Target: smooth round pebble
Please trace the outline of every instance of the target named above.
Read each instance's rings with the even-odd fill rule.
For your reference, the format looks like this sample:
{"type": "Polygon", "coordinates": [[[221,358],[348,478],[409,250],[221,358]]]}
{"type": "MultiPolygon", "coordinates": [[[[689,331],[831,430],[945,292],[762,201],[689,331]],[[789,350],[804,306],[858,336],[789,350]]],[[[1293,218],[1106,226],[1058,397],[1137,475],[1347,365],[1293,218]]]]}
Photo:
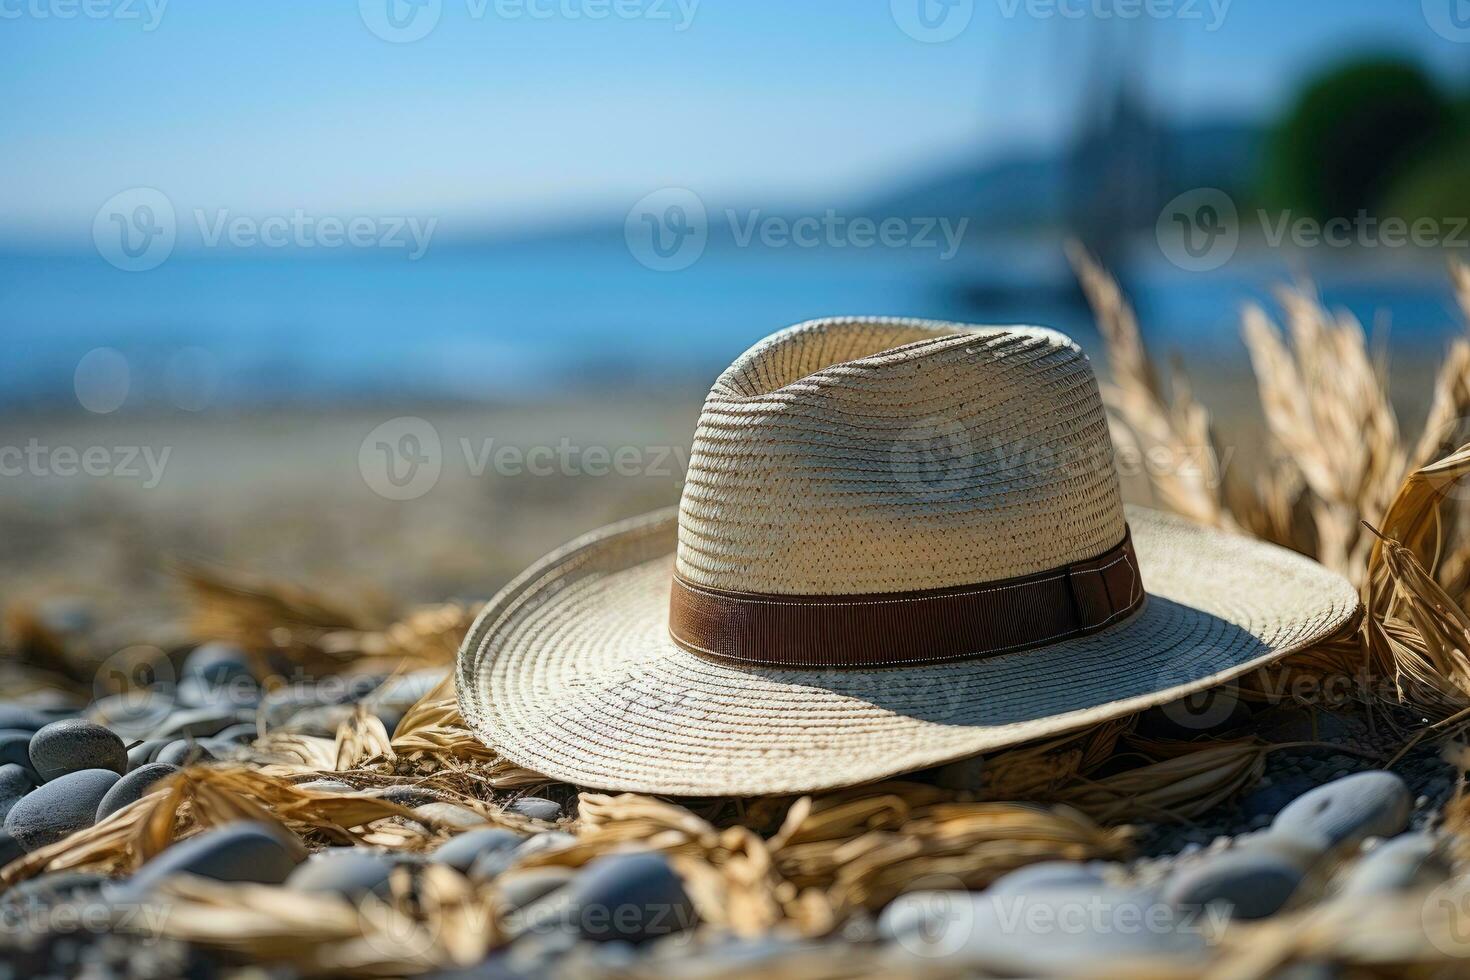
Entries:
{"type": "Polygon", "coordinates": [[[1419,888],[1428,888],[1439,884],[1451,877],[1452,869],[1436,839],[1429,834],[1409,833],[1385,842],[1362,857],[1348,873],[1338,894],[1345,897],[1383,895],[1419,888]]]}
{"type": "Polygon", "coordinates": [[[696,912],[682,881],[675,872],[667,857],[659,853],[644,852],[604,856],[588,863],[568,887],[571,910],[582,937],[599,942],[620,941],[636,943],[682,931],[696,924],[696,912]]]}
{"type": "Polygon", "coordinates": [[[507,811],[531,818],[548,822],[554,822],[560,818],[562,813],[562,807],[553,801],[542,798],[526,796],[517,799],[505,807],[507,811]]]}
{"type": "Polygon", "coordinates": [[[214,685],[222,685],[241,678],[254,680],[251,658],[248,652],[237,646],[223,642],[207,642],[193,649],[184,659],[180,673],[184,678],[196,678],[214,685]]]}
{"type": "Polygon", "coordinates": [[[431,853],[429,861],[450,866],[462,873],[467,873],[476,860],[483,854],[492,852],[512,849],[518,846],[524,838],[510,830],[494,827],[484,827],[457,835],[439,846],[431,853]]]}
{"type": "Polygon", "coordinates": [[[1286,861],[1305,873],[1315,869],[1332,847],[1325,837],[1310,831],[1302,829],[1272,827],[1265,830],[1240,836],[1235,839],[1232,849],[1239,852],[1268,853],[1286,861]]]}
{"type": "Polygon", "coordinates": [[[245,821],[210,830],[171,846],[139,869],[128,882],[127,889],[134,894],[146,892],[171,875],[186,873],[221,881],[282,884],[305,857],[304,850],[298,842],[281,838],[273,829],[260,823],[245,821]]]}
{"type": "Polygon", "coordinates": [[[56,719],[42,711],[23,705],[0,703],[0,729],[19,729],[34,732],[56,719]]]}
{"type": "Polygon", "coordinates": [[[1089,886],[1040,888],[1009,896],[953,891],[916,892],[900,896],[880,915],[879,932],[891,941],[887,952],[907,969],[942,961],[950,970],[986,971],[1006,976],[1052,976],[1097,969],[1099,965],[1134,958],[1191,956],[1205,947],[1198,926],[1186,920],[1149,889],[1097,888],[1089,886]]]}
{"type": "Polygon", "coordinates": [[[341,780],[327,779],[318,779],[296,784],[296,788],[315,792],[324,793],[346,794],[360,792],[357,788],[341,780]]]}
{"type": "Polygon", "coordinates": [[[219,741],[234,744],[246,745],[254,742],[259,734],[257,725],[253,722],[246,722],[233,725],[219,732],[214,738],[219,741]]]}
{"type": "Polygon", "coordinates": [[[150,739],[138,743],[128,750],[128,758],[129,772],[155,761],[157,754],[165,747],[170,744],[170,740],[156,739],[150,739]]]}
{"type": "Polygon", "coordinates": [[[176,739],[171,741],[158,751],[154,761],[176,767],[182,767],[198,763],[216,761],[217,757],[208,744],[204,741],[195,741],[187,739],[176,739]]]}
{"type": "Polygon", "coordinates": [[[6,831],[0,828],[0,869],[25,854],[25,849],[6,831]]]}
{"type": "Polygon", "coordinates": [[[4,827],[19,844],[28,851],[61,840],[69,834],[93,825],[99,803],[120,777],[117,772],[107,769],[88,769],[61,775],[37,788],[17,802],[5,817],[4,827]]]}
{"type": "Polygon", "coordinates": [[[150,691],[132,691],[125,693],[107,696],[94,702],[84,710],[83,717],[87,720],[111,729],[129,740],[148,736],[156,727],[165,722],[169,714],[178,707],[170,696],[150,691]]]}
{"type": "Polygon", "coordinates": [[[1226,908],[1233,919],[1249,920],[1269,917],[1284,908],[1303,880],[1303,872],[1297,863],[1282,856],[1264,851],[1229,850],[1206,856],[1179,869],[1164,883],[1161,899],[1182,909],[1201,909],[1211,905],[1226,908]]]}
{"type": "Polygon", "coordinates": [[[0,764],[0,821],[4,818],[13,806],[36,787],[36,780],[30,771],[14,763],[0,764]]]}
{"type": "Polygon", "coordinates": [[[1055,860],[1040,862],[1022,867],[1006,874],[991,884],[988,893],[992,895],[1016,895],[1033,888],[1067,886],[1104,886],[1104,879],[1095,867],[1081,862],[1055,860]]]}
{"type": "Polygon", "coordinates": [[[341,848],[313,855],[295,869],[285,881],[285,886],[294,890],[312,893],[333,893],[351,897],[358,897],[369,892],[385,895],[389,892],[390,873],[400,862],[388,855],[363,849],[341,848]]]}
{"type": "Polygon", "coordinates": [[[104,796],[98,806],[95,820],[99,822],[121,809],[143,797],[155,782],[180,770],[176,766],[162,761],[145,765],[128,773],[119,780],[104,796]]]}
{"type": "Polygon", "coordinates": [[[127,771],[128,764],[126,747],[118,736],[103,726],[80,719],[67,719],[45,725],[33,735],[28,748],[32,766],[42,779],[48,782],[66,774],[85,770],[106,769],[121,775],[127,771]]]}
{"type": "Polygon", "coordinates": [[[150,737],[161,739],[204,738],[213,736],[234,725],[254,721],[253,711],[247,708],[217,707],[203,707],[179,710],[170,714],[167,719],[150,733],[150,737]]]}
{"type": "Polygon", "coordinates": [[[408,785],[398,785],[385,788],[377,795],[382,799],[409,808],[415,808],[429,803],[440,802],[439,796],[432,791],[408,785]]]}
{"type": "Polygon", "coordinates": [[[576,878],[576,870],[558,865],[528,869],[505,875],[497,880],[498,891],[503,911],[516,911],[555,892],[576,878]]]}
{"type": "Polygon", "coordinates": [[[501,849],[482,853],[471,866],[468,874],[472,881],[485,882],[493,880],[527,855],[560,848],[575,842],[576,837],[563,831],[549,831],[529,837],[513,849],[501,849]]]}
{"type": "Polygon", "coordinates": [[[1412,811],[1412,798],[1403,780],[1393,772],[1375,770],[1353,774],[1308,791],[1281,810],[1273,822],[1272,827],[1321,834],[1333,848],[1353,846],[1370,836],[1392,837],[1406,829],[1412,811]]]}
{"type": "Polygon", "coordinates": [[[0,764],[15,764],[34,772],[29,756],[29,745],[33,732],[20,729],[0,730],[0,764]]]}
{"type": "Polygon", "coordinates": [[[464,828],[484,826],[487,822],[485,818],[476,812],[455,804],[440,802],[434,802],[414,808],[414,814],[431,823],[460,828],[464,828]]]}

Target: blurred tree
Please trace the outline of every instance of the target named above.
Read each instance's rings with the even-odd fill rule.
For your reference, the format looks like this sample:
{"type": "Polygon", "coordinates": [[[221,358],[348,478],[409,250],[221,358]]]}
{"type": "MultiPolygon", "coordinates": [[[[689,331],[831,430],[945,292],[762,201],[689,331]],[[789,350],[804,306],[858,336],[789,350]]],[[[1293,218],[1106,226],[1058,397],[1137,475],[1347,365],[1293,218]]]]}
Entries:
{"type": "Polygon", "coordinates": [[[1321,219],[1354,215],[1360,208],[1378,214],[1403,176],[1422,164],[1451,139],[1457,127],[1455,108],[1415,64],[1384,59],[1353,63],[1334,69],[1308,84],[1268,142],[1261,197],[1268,207],[1294,210],[1321,219]]]}

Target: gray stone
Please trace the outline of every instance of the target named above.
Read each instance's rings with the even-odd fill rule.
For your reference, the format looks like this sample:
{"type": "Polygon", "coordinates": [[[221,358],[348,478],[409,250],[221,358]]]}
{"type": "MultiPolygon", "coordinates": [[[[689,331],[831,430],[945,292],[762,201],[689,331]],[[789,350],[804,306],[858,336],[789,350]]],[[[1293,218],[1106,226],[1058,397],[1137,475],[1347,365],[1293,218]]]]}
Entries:
{"type": "Polygon", "coordinates": [[[126,772],[128,767],[127,752],[121,739],[105,727],[80,719],[67,719],[45,725],[33,735],[28,749],[32,766],[42,779],[48,782],[68,773],[94,769],[108,769],[120,775],[126,772]]]}
{"type": "Polygon", "coordinates": [[[457,835],[439,846],[430,856],[431,862],[448,865],[463,873],[467,873],[476,860],[483,854],[516,848],[524,838],[512,831],[495,827],[485,827],[457,835]]]}
{"type": "Polygon", "coordinates": [[[1307,792],[1280,811],[1273,823],[1273,828],[1319,833],[1333,848],[1354,846],[1370,836],[1389,837],[1397,835],[1407,827],[1412,808],[1412,797],[1402,779],[1391,772],[1376,770],[1350,775],[1307,792]]]}
{"type": "Polygon", "coordinates": [[[1215,906],[1226,909],[1232,918],[1246,920],[1268,917],[1285,907],[1302,882],[1304,874],[1297,862],[1267,851],[1229,850],[1205,856],[1179,869],[1165,882],[1161,896],[1166,901],[1186,910],[1215,906]]]}
{"type": "Polygon", "coordinates": [[[1385,842],[1366,854],[1348,873],[1338,894],[1347,897],[1383,895],[1420,888],[1430,888],[1447,880],[1451,875],[1452,869],[1438,841],[1428,834],[1409,833],[1385,842]]]}
{"type": "Polygon", "coordinates": [[[109,879],[99,873],[78,871],[60,871],[46,874],[20,882],[4,893],[0,903],[12,906],[49,907],[73,901],[82,896],[99,893],[107,884],[109,879]]]}
{"type": "Polygon", "coordinates": [[[45,712],[28,706],[10,703],[0,703],[0,729],[19,729],[34,732],[52,721],[57,720],[45,712]]]}
{"type": "Polygon", "coordinates": [[[93,825],[98,805],[107,792],[120,778],[117,772],[106,769],[89,769],[62,775],[44,784],[24,797],[11,808],[4,821],[4,827],[27,852],[60,840],[74,832],[93,825]]]}
{"type": "Polygon", "coordinates": [[[286,880],[286,887],[300,891],[315,893],[333,893],[355,898],[371,892],[383,895],[389,894],[390,873],[400,862],[385,854],[354,848],[341,848],[313,855],[296,868],[286,880]]]}
{"type": "Polygon", "coordinates": [[[469,874],[472,880],[484,882],[492,880],[528,855],[561,848],[575,842],[575,836],[562,831],[549,831],[529,837],[516,847],[508,850],[496,850],[483,853],[471,867],[469,874]]]}
{"type": "Polygon", "coordinates": [[[1235,839],[1234,849],[1241,852],[1268,853],[1292,864],[1305,874],[1317,868],[1331,849],[1330,843],[1322,836],[1306,829],[1272,827],[1260,832],[1244,835],[1235,839]]]}
{"type": "Polygon", "coordinates": [[[19,843],[6,831],[0,828],[0,868],[2,868],[26,853],[19,843]]]}
{"type": "Polygon", "coordinates": [[[282,724],[276,727],[279,731],[296,734],[320,737],[333,737],[342,724],[352,718],[356,710],[354,705],[347,703],[306,707],[295,712],[282,724]]]}
{"type": "Polygon", "coordinates": [[[27,769],[13,763],[0,765],[0,820],[3,820],[13,806],[36,787],[37,783],[32,773],[27,769]]]}
{"type": "Polygon", "coordinates": [[[432,791],[409,785],[398,785],[385,788],[377,795],[381,798],[405,807],[412,808],[435,802],[440,802],[439,796],[432,791]]]}
{"type": "Polygon", "coordinates": [[[191,708],[232,709],[253,709],[259,705],[261,692],[254,680],[249,678],[239,678],[221,683],[212,683],[198,677],[183,677],[175,691],[175,697],[179,704],[191,708]]]}
{"type": "Polygon", "coordinates": [[[246,722],[233,725],[219,732],[214,738],[222,742],[243,745],[252,744],[258,737],[258,726],[253,722],[246,722]]]}
{"type": "Polygon", "coordinates": [[[562,807],[553,801],[541,798],[528,796],[516,799],[506,807],[507,811],[531,818],[548,822],[554,822],[560,818],[562,813],[562,807]]]}
{"type": "Polygon", "coordinates": [[[336,793],[343,794],[360,792],[357,788],[346,782],[338,780],[323,778],[296,784],[297,788],[322,793],[336,793]]]}
{"type": "Polygon", "coordinates": [[[696,924],[695,910],[681,880],[665,855],[651,852],[611,855],[595,859],[585,866],[566,890],[572,914],[583,938],[599,942],[620,941],[636,943],[682,931],[696,924]]]}
{"type": "Polygon", "coordinates": [[[29,742],[34,733],[23,729],[0,730],[0,764],[16,764],[33,773],[34,769],[29,759],[29,742]]]}
{"type": "Polygon", "coordinates": [[[545,866],[503,875],[496,880],[502,908],[507,911],[519,910],[557,891],[575,879],[577,873],[574,869],[562,866],[545,866]]]}
{"type": "Polygon", "coordinates": [[[197,678],[216,685],[242,678],[254,680],[251,654],[239,647],[225,642],[212,641],[199,645],[186,656],[181,667],[180,676],[197,678]]]}
{"type": "Polygon", "coordinates": [[[1072,973],[1132,957],[1193,957],[1206,947],[1198,918],[1161,902],[1152,889],[1103,889],[1084,887],[1035,888],[1017,896],[942,890],[901,895],[880,915],[879,933],[890,941],[885,955],[896,971],[942,963],[946,968],[989,972],[1009,976],[1047,976],[1072,973]]]}
{"type": "Polygon", "coordinates": [[[162,739],[201,738],[213,736],[234,725],[253,721],[254,713],[249,708],[207,707],[183,709],[173,712],[165,721],[150,733],[150,737],[162,739]]]}
{"type": "Polygon", "coordinates": [[[140,799],[149,792],[155,782],[178,771],[178,766],[162,762],[147,764],[130,772],[119,780],[104,796],[98,806],[95,820],[99,822],[126,806],[140,799]]]}
{"type": "Polygon", "coordinates": [[[1040,862],[1022,867],[999,878],[990,886],[989,893],[993,895],[1011,895],[1022,894],[1029,889],[1067,886],[1092,886],[1100,888],[1104,885],[1104,880],[1097,867],[1080,862],[1055,860],[1040,862]]]}
{"type": "Polygon", "coordinates": [[[129,772],[155,761],[157,754],[165,747],[170,744],[171,740],[155,739],[140,741],[128,750],[128,758],[129,772]]]}
{"type": "Polygon", "coordinates": [[[102,698],[89,705],[82,714],[85,719],[113,730],[123,737],[130,739],[147,737],[153,730],[166,721],[169,714],[178,707],[171,697],[153,691],[132,691],[102,698]]]}
{"type": "Polygon", "coordinates": [[[156,762],[180,768],[186,766],[204,762],[216,761],[217,757],[207,740],[175,739],[159,750],[156,756],[156,762]]]}
{"type": "Polygon", "coordinates": [[[431,824],[460,828],[478,827],[487,824],[487,820],[479,814],[462,806],[443,802],[434,802],[414,808],[414,814],[431,824]]]}
{"type": "Polygon", "coordinates": [[[145,893],[169,876],[185,873],[222,881],[282,884],[306,855],[299,842],[281,838],[271,827],[249,821],[234,823],[208,831],[173,845],[144,865],[129,881],[127,889],[130,894],[145,893]]]}

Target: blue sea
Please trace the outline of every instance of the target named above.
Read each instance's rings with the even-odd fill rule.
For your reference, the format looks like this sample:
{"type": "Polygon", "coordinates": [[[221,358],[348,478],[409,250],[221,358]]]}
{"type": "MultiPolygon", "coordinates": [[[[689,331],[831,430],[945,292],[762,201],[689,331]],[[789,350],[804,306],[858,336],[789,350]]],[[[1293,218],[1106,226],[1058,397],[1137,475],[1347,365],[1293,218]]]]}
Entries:
{"type": "MultiPolygon", "coordinates": [[[[476,245],[436,245],[414,262],[401,253],[179,252],[150,272],[120,272],[95,253],[49,254],[0,253],[0,332],[8,340],[0,367],[0,406],[74,407],[77,364],[95,347],[114,348],[127,359],[129,406],[167,405],[183,371],[209,377],[181,379],[193,407],[357,402],[399,398],[493,401],[553,397],[572,389],[660,386],[699,392],[721,367],[762,335],[807,318],[839,314],[904,315],[994,323],[1037,323],[1065,330],[1095,352],[1098,337],[1056,242],[994,243],[968,248],[948,261],[919,250],[712,248],[688,269],[661,272],[641,266],[618,235],[476,245]]],[[[1238,309],[1246,301],[1269,302],[1272,287],[1303,270],[1275,255],[1238,257],[1215,273],[1183,273],[1141,249],[1118,269],[1154,349],[1207,367],[1225,355],[1240,356],[1238,309]]],[[[1463,326],[1439,261],[1387,267],[1361,256],[1306,268],[1329,304],[1350,310],[1400,352],[1434,352],[1463,326]]]]}

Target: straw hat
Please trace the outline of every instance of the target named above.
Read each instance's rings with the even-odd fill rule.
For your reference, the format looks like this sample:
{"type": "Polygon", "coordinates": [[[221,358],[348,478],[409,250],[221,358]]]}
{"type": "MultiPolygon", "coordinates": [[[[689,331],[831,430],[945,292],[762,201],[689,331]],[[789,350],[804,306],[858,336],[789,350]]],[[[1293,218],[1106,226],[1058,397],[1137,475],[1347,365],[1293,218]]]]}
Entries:
{"type": "Polygon", "coordinates": [[[679,795],[741,795],[807,791],[859,783],[1096,724],[1216,685],[1328,636],[1353,617],[1359,603],[1348,581],[1300,555],[1257,541],[1122,504],[1105,415],[1089,362],[1072,340],[1051,330],[874,318],[816,320],[775,334],[746,352],[716,380],[699,419],[680,506],[591,532],[541,560],[489,602],[460,649],[457,671],[458,701],[477,735],[516,764],[583,786],[679,795]]]}

